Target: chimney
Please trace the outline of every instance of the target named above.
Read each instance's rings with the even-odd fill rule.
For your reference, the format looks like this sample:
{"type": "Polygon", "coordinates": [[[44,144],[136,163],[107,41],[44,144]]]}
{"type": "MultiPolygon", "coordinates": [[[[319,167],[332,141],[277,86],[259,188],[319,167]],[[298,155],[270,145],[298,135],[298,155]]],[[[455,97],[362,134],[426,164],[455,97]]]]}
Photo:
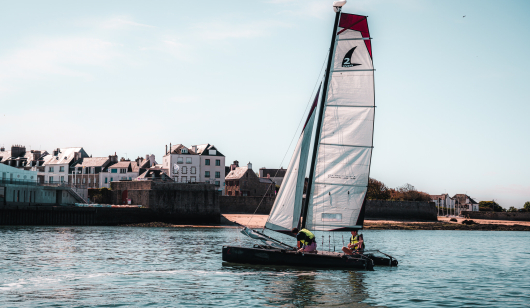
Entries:
{"type": "Polygon", "coordinates": [[[165,145],[166,149],[165,147],[165,154],[168,154],[168,147],[169,146],[165,145]]]}
{"type": "Polygon", "coordinates": [[[145,160],[149,160],[149,154],[146,154],[145,159],[145,160]]]}
{"type": "Polygon", "coordinates": [[[197,145],[192,145],[191,148],[193,152],[197,153],[197,145]]]}
{"type": "Polygon", "coordinates": [[[171,152],[172,144],[170,142],[169,149],[170,154],[171,152]]]}
{"type": "Polygon", "coordinates": [[[252,170],[252,164],[249,162],[247,165],[248,169],[251,170],[252,170]]]}

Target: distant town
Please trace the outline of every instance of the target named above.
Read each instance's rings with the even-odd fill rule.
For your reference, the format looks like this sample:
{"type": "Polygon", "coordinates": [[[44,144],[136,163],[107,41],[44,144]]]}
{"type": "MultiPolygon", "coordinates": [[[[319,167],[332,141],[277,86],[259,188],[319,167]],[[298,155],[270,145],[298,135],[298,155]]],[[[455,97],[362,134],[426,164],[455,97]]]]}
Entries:
{"type": "MultiPolygon", "coordinates": [[[[200,183],[213,185],[218,196],[263,197],[275,197],[286,174],[286,169],[260,168],[255,172],[251,162],[240,165],[237,159],[227,166],[224,154],[211,144],[205,144],[186,146],[181,144],[165,145],[165,153],[159,164],[154,154],[148,154],[133,160],[123,157],[119,158],[116,153],[103,157],[93,157],[82,147],[57,148],[50,151],[28,150],[22,145],[14,145],[7,149],[0,146],[0,184],[32,184],[48,187],[62,187],[62,197],[59,201],[54,191],[43,191],[12,189],[9,194],[6,187],[0,187],[0,204],[17,204],[52,203],[56,204],[91,203],[110,200],[91,200],[89,196],[98,196],[98,194],[89,194],[89,190],[106,188],[110,190],[112,182],[157,181],[190,184],[200,183]]],[[[386,187],[383,183],[371,178],[366,198],[379,200],[429,201],[434,203],[440,216],[459,215],[463,211],[507,211],[493,201],[482,201],[478,202],[466,194],[456,194],[452,197],[447,193],[433,195],[418,191],[410,183],[395,189],[386,187]]],[[[126,203],[131,201],[124,198],[113,203],[126,203]]],[[[518,210],[513,207],[507,210],[513,212],[518,210]]],[[[530,205],[525,204],[523,211],[530,205]]]]}

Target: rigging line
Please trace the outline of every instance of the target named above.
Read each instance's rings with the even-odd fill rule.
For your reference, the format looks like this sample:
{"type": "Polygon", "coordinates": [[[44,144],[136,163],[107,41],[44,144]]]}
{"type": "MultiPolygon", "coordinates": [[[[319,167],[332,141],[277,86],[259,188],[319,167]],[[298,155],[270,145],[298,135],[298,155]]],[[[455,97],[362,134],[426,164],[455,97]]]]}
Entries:
{"type": "MultiPolygon", "coordinates": [[[[304,116],[310,105],[317,85],[321,75],[325,65],[329,52],[329,50],[326,54],[320,71],[318,77],[308,101],[306,107],[295,132],[291,141],[284,155],[280,164],[280,168],[282,166],[291,146],[297,135],[298,130],[304,118],[304,116]]],[[[263,201],[268,192],[272,186],[272,182],[267,189],[256,209],[249,219],[247,223],[247,226],[251,220],[256,213],[263,201]]],[[[278,173],[279,169],[277,169],[274,178],[278,173]]],[[[267,222],[270,221],[268,217],[267,222]]],[[[263,230],[264,232],[264,228],[263,226],[263,230]]]]}

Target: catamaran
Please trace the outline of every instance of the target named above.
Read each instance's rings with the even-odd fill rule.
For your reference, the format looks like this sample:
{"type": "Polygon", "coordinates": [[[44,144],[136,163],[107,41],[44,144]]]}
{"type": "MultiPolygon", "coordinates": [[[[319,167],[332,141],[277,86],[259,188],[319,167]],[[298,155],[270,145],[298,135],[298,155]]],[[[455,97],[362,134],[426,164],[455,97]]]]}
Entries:
{"type": "MultiPolygon", "coordinates": [[[[320,89],[317,93],[298,141],[279,192],[265,226],[266,229],[290,235],[293,228],[330,232],[358,230],[363,228],[367,189],[372,155],[375,100],[374,93],[374,75],[371,40],[366,16],[342,13],[342,8],[347,1],[334,1],[333,8],[336,13],[326,70],[322,83],[322,94],[318,105],[320,89]],[[307,198],[303,198],[305,177],[309,160],[310,165],[307,189],[307,198]],[[311,142],[313,140],[313,150],[310,154],[311,142]],[[313,128],[316,116],[316,129],[313,128]],[[313,129],[316,135],[312,139],[313,129]]],[[[223,246],[222,258],[225,262],[323,267],[354,268],[372,270],[374,265],[397,265],[397,260],[390,256],[377,251],[364,251],[351,255],[318,249],[316,253],[302,253],[292,246],[256,230],[244,227],[242,233],[261,242],[253,247],[223,246]]]]}

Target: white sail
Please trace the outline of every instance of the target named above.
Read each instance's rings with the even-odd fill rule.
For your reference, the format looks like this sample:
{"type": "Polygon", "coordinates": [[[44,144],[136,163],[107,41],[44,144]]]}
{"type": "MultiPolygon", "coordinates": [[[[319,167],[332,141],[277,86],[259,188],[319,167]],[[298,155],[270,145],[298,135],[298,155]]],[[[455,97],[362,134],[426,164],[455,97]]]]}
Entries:
{"type": "MultiPolygon", "coordinates": [[[[279,192],[277,196],[265,227],[272,230],[290,234],[293,227],[298,227],[301,213],[303,192],[309,152],[311,137],[315,115],[311,110],[310,116],[295,148],[294,152],[287,170],[279,192]]],[[[318,99],[318,92],[315,101],[318,99]]]]}
{"type": "Polygon", "coordinates": [[[329,81],[324,106],[323,118],[311,192],[305,226],[309,229],[323,231],[357,229],[362,228],[363,217],[360,215],[368,184],[373,139],[374,99],[373,68],[371,54],[371,45],[365,41],[369,35],[365,16],[342,14],[338,34],[335,45],[329,81]]]}

